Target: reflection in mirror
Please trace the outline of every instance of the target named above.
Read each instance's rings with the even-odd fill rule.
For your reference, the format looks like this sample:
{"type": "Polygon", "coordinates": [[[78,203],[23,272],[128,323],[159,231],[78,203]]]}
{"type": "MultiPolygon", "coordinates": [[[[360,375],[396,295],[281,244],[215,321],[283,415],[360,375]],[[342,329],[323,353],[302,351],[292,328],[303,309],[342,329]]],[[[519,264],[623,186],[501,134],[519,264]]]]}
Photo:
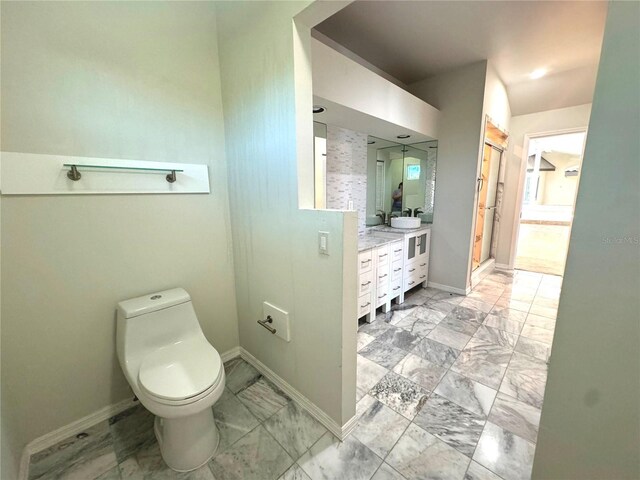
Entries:
{"type": "MultiPolygon", "coordinates": [[[[438,145],[437,139],[432,141],[422,142],[406,146],[409,151],[405,153],[405,171],[408,170],[407,165],[415,170],[413,170],[414,175],[417,167],[420,178],[416,184],[418,192],[417,202],[422,204],[417,206],[423,211],[418,215],[422,219],[422,223],[433,223],[433,218],[436,176],[436,169],[438,145]],[[416,165],[420,165],[411,167],[411,165],[416,165]]],[[[409,205],[410,208],[417,208],[409,205]]]]}
{"type": "Polygon", "coordinates": [[[326,148],[327,128],[326,124],[313,121],[314,137],[314,187],[315,209],[326,209],[326,148]]]}
{"type": "Polygon", "coordinates": [[[408,145],[404,145],[370,136],[368,144],[367,193],[367,225],[376,225],[381,223],[391,215],[420,217],[423,223],[432,223],[435,187],[435,174],[437,158],[437,140],[408,145]]]}

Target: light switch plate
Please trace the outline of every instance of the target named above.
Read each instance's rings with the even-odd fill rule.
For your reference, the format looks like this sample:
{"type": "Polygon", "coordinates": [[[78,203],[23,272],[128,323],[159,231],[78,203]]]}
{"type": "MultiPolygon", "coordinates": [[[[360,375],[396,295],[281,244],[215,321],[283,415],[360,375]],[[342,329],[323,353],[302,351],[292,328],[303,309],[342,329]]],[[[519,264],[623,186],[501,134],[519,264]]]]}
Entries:
{"type": "Polygon", "coordinates": [[[319,231],[318,234],[318,244],[319,252],[320,254],[329,255],[329,232],[323,231],[319,231]]]}
{"type": "Polygon", "coordinates": [[[274,335],[280,337],[286,342],[290,342],[290,326],[289,313],[267,302],[263,302],[263,319],[266,319],[269,315],[274,321],[269,325],[277,330],[274,335]]]}

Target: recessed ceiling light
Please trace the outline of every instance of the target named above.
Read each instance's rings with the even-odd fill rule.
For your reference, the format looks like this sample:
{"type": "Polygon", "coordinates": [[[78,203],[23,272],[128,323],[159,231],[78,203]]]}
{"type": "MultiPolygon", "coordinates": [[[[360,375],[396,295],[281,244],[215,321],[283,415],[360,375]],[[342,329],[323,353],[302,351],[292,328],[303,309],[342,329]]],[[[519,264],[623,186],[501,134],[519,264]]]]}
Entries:
{"type": "Polygon", "coordinates": [[[374,141],[368,141],[367,144],[370,145],[377,143],[374,141]]]}
{"type": "Polygon", "coordinates": [[[531,71],[530,78],[533,79],[538,79],[544,76],[547,72],[547,70],[542,68],[538,69],[537,69],[532,72],[531,71]]]}
{"type": "Polygon", "coordinates": [[[313,114],[322,113],[326,111],[325,107],[317,105],[314,105],[313,108],[313,114]]]}
{"type": "Polygon", "coordinates": [[[404,134],[402,135],[398,135],[397,138],[400,139],[405,139],[410,138],[410,135],[404,134]]]}

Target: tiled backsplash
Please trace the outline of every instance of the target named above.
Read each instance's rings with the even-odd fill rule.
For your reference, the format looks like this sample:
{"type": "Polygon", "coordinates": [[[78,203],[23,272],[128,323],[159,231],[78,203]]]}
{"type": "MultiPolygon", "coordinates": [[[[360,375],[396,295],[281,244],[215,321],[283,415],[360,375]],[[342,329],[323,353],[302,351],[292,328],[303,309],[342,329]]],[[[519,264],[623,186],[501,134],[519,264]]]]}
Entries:
{"type": "Polygon", "coordinates": [[[367,134],[352,131],[328,124],[327,128],[326,187],[326,208],[331,209],[337,209],[344,210],[348,209],[349,201],[353,201],[353,207],[358,213],[358,234],[365,234],[367,182],[367,134]]]}

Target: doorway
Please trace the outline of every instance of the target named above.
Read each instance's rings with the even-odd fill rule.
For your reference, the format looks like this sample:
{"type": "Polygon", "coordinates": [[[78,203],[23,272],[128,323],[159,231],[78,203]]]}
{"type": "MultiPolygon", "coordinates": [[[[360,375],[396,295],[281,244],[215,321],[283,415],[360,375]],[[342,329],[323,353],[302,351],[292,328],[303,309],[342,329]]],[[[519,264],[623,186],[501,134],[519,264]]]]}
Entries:
{"type": "Polygon", "coordinates": [[[475,219],[471,257],[471,269],[470,286],[473,287],[494,269],[495,257],[499,227],[499,219],[504,188],[504,176],[503,153],[508,143],[508,133],[500,128],[488,115],[485,120],[484,139],[482,154],[482,159],[479,169],[477,181],[477,191],[475,211],[475,219]]]}
{"type": "Polygon", "coordinates": [[[476,216],[474,243],[472,261],[472,270],[475,270],[482,264],[490,258],[496,209],[496,205],[498,186],[498,177],[502,152],[500,148],[488,142],[484,144],[481,172],[478,184],[478,206],[476,216]]]}
{"type": "Polygon", "coordinates": [[[521,208],[516,245],[515,269],[562,276],[564,271],[582,162],[586,131],[530,137],[528,147],[521,208]]]}

